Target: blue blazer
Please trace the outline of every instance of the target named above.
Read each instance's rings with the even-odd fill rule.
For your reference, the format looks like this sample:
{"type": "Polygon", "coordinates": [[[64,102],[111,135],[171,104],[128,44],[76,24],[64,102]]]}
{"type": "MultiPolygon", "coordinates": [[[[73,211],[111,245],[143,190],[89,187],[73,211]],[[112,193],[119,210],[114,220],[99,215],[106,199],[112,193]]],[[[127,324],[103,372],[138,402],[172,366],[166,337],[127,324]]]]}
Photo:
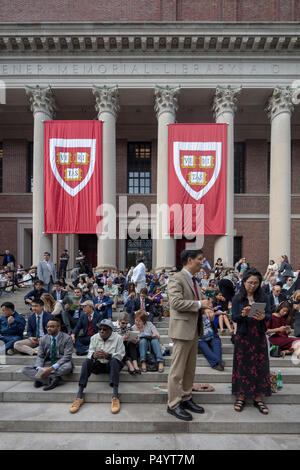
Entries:
{"type": "Polygon", "coordinates": [[[25,329],[26,321],[23,317],[23,316],[14,311],[13,315],[14,319],[14,323],[8,323],[8,318],[3,316],[0,317],[0,332],[2,336],[17,336],[21,338],[22,340],[24,329],[25,329]]]}
{"type": "MultiPolygon", "coordinates": [[[[31,314],[28,318],[28,322],[27,331],[28,338],[32,337],[35,338],[36,336],[36,316],[35,314],[31,314]]],[[[47,329],[46,327],[49,320],[54,318],[52,314],[49,313],[44,311],[43,314],[43,319],[42,323],[44,334],[48,334],[47,329]]]]}
{"type": "MultiPolygon", "coordinates": [[[[81,329],[83,330],[83,336],[87,336],[88,326],[88,316],[84,313],[82,313],[79,319],[73,332],[77,337],[81,329]]],[[[96,310],[95,309],[92,322],[94,328],[96,332],[98,331],[97,324],[98,323],[103,319],[103,314],[96,310]]]]}
{"type": "Polygon", "coordinates": [[[93,298],[92,300],[93,300],[94,305],[101,303],[105,303],[106,305],[99,310],[97,309],[94,311],[101,312],[103,318],[108,316],[108,312],[112,312],[112,306],[114,302],[111,297],[107,296],[104,295],[102,299],[100,300],[98,296],[93,298]]]}

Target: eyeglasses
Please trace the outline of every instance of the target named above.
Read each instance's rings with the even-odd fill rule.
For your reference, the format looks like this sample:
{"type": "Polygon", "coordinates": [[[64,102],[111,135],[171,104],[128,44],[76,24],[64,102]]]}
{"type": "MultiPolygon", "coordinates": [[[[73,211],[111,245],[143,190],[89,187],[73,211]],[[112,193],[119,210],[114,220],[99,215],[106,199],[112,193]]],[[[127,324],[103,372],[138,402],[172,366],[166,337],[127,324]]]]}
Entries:
{"type": "Polygon", "coordinates": [[[246,284],[253,286],[255,286],[259,285],[259,282],[246,281],[246,284]]]}
{"type": "Polygon", "coordinates": [[[104,328],[100,327],[99,330],[100,331],[107,331],[110,329],[108,328],[104,328]]]}

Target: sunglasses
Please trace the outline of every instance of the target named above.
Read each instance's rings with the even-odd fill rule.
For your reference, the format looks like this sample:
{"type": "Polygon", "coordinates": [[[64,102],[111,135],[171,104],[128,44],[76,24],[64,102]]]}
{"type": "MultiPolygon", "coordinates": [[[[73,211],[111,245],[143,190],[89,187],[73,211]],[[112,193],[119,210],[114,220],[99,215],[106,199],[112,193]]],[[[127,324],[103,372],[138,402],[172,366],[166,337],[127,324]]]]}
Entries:
{"type": "Polygon", "coordinates": [[[98,291],[98,294],[103,294],[105,292],[103,291],[98,291]]]}
{"type": "Polygon", "coordinates": [[[99,330],[100,331],[107,331],[110,329],[108,328],[104,328],[100,327],[99,330]]]}

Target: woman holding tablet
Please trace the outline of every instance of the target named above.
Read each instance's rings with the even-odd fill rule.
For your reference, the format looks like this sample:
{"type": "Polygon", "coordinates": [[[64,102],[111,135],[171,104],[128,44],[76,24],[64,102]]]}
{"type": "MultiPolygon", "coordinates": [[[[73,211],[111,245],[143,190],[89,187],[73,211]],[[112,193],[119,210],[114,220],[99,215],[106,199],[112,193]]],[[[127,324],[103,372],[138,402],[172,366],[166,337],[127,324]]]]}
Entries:
{"type": "Polygon", "coordinates": [[[245,405],[247,397],[252,397],[254,406],[258,408],[261,413],[266,415],[270,412],[263,402],[262,397],[271,395],[271,388],[269,372],[269,363],[268,348],[266,336],[266,323],[271,317],[269,301],[261,288],[262,276],[255,268],[251,268],[244,273],[241,287],[239,293],[232,299],[232,318],[233,322],[237,323],[237,331],[234,344],[235,345],[233,362],[232,391],[237,397],[234,407],[236,411],[241,412],[245,405]],[[259,303],[255,312],[251,311],[251,306],[255,303],[259,303]],[[259,304],[265,304],[265,309],[263,310],[259,304]]]}

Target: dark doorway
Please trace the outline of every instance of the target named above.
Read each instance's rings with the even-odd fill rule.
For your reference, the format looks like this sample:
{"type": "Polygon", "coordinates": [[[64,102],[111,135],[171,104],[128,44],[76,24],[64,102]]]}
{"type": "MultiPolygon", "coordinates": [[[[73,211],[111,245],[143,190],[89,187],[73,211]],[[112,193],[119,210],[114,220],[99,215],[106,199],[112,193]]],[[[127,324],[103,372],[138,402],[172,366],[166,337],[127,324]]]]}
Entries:
{"type": "Polygon", "coordinates": [[[86,257],[86,261],[89,266],[96,267],[97,265],[97,235],[95,234],[80,234],[79,237],[79,249],[83,251],[83,252],[86,257]]]}

